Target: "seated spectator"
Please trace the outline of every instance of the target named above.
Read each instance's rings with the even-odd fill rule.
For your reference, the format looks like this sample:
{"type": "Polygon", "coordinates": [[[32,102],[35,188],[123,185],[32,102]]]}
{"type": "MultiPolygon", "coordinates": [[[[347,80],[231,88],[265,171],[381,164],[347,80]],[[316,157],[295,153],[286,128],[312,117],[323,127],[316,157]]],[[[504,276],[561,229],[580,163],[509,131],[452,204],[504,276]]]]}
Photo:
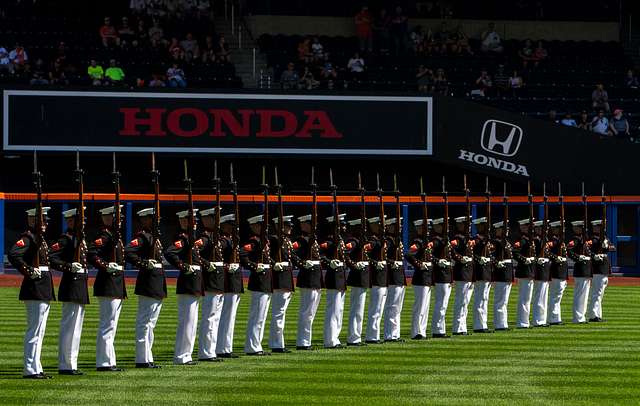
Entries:
{"type": "Polygon", "coordinates": [[[591,124],[592,131],[601,135],[610,135],[609,128],[609,121],[605,115],[605,110],[600,110],[597,116],[594,117],[591,124]]]}
{"type": "Polygon", "coordinates": [[[299,73],[295,69],[294,62],[288,62],[287,69],[283,71],[280,78],[280,82],[282,89],[286,90],[290,90],[297,89],[300,81],[299,73]]]}
{"type": "Polygon", "coordinates": [[[493,83],[491,77],[485,69],[481,73],[480,77],[475,82],[477,88],[471,91],[471,95],[474,96],[486,97],[487,93],[493,89],[493,83]]]}
{"type": "Polygon", "coordinates": [[[433,38],[434,41],[440,44],[447,44],[450,38],[450,32],[449,32],[446,20],[441,22],[440,29],[434,33],[433,38]]]}
{"type": "Polygon", "coordinates": [[[125,74],[121,68],[117,66],[115,59],[111,59],[110,62],[109,68],[106,69],[105,74],[106,83],[113,85],[119,85],[124,84],[125,74]]]}
{"type": "Polygon", "coordinates": [[[640,87],[640,83],[634,73],[631,69],[627,71],[627,74],[625,80],[625,86],[632,89],[637,89],[640,87]]]}
{"type": "Polygon", "coordinates": [[[164,80],[163,81],[163,76],[158,74],[153,74],[152,76],[152,80],[150,81],[148,86],[151,87],[166,87],[166,84],[164,80]]]}
{"type": "Polygon", "coordinates": [[[69,82],[66,76],[62,62],[59,58],[54,63],[52,68],[49,74],[49,80],[50,84],[55,85],[68,85],[69,82]]]}
{"type": "Polygon", "coordinates": [[[432,88],[433,82],[433,72],[429,69],[423,65],[420,65],[417,72],[416,76],[418,87],[419,92],[430,92],[432,88]]]}
{"type": "Polygon", "coordinates": [[[560,122],[562,125],[572,127],[578,127],[577,123],[576,122],[572,117],[572,114],[569,112],[568,111],[565,115],[565,116],[560,122]]]}
{"type": "Polygon", "coordinates": [[[604,87],[603,83],[598,83],[595,89],[592,93],[592,105],[593,109],[602,109],[606,112],[610,112],[610,107],[608,101],[608,94],[604,87]]]}
{"type": "Polygon", "coordinates": [[[317,60],[321,60],[324,56],[324,48],[322,44],[320,42],[318,37],[314,37],[313,42],[311,46],[311,50],[314,58],[317,60]]]}
{"type": "Polygon", "coordinates": [[[424,49],[425,35],[422,26],[418,25],[414,29],[410,34],[410,38],[412,49],[416,55],[420,55],[423,53],[424,49]]]}
{"type": "Polygon", "coordinates": [[[460,54],[473,55],[473,52],[469,43],[468,37],[465,33],[461,24],[460,23],[457,27],[455,32],[450,37],[452,41],[451,47],[454,54],[460,54]]]}
{"type": "Polygon", "coordinates": [[[543,43],[542,41],[538,41],[536,49],[534,50],[534,54],[535,66],[537,66],[548,58],[548,51],[544,48],[543,43]]]}
{"type": "Polygon", "coordinates": [[[138,19],[138,24],[137,28],[135,32],[135,38],[133,42],[134,46],[142,45],[146,45],[149,41],[149,33],[146,27],[145,21],[141,19],[139,21],[138,19]]]}
{"type": "Polygon", "coordinates": [[[0,46],[0,71],[6,71],[13,75],[14,72],[13,65],[10,60],[8,51],[3,47],[0,46]]]}
{"type": "Polygon", "coordinates": [[[307,90],[311,90],[316,89],[319,85],[319,81],[316,80],[312,72],[309,68],[308,66],[305,66],[303,75],[300,80],[300,83],[301,87],[307,90]]]}
{"type": "Polygon", "coordinates": [[[389,54],[390,34],[389,28],[390,30],[391,19],[387,12],[386,8],[381,8],[378,17],[374,20],[373,31],[374,32],[376,48],[381,54],[385,55],[389,54]]]}
{"type": "Polygon", "coordinates": [[[33,68],[33,73],[30,82],[31,85],[46,85],[50,83],[46,78],[44,70],[44,63],[42,59],[38,59],[35,64],[33,68]]]}
{"type": "Polygon", "coordinates": [[[578,128],[588,131],[591,131],[591,123],[588,117],[588,115],[587,111],[583,110],[581,113],[579,121],[577,125],[578,128]]]}
{"type": "Polygon", "coordinates": [[[135,33],[133,29],[129,25],[129,21],[127,17],[122,17],[120,29],[119,27],[118,32],[118,37],[120,38],[121,44],[131,44],[135,38],[135,33]]]}
{"type": "Polygon", "coordinates": [[[11,64],[14,70],[22,71],[26,70],[28,61],[28,56],[26,51],[20,43],[16,43],[15,47],[9,54],[9,59],[11,64]]]}
{"type": "Polygon", "coordinates": [[[408,18],[401,7],[397,5],[394,16],[391,19],[389,29],[394,45],[394,49],[395,55],[404,55],[407,49],[408,33],[408,18]]]}
{"type": "Polygon", "coordinates": [[[360,56],[357,51],[352,58],[348,62],[347,67],[353,79],[361,79],[364,73],[365,68],[365,64],[364,60],[360,56]]]}
{"type": "Polygon", "coordinates": [[[298,45],[297,51],[299,60],[305,64],[307,64],[311,62],[313,58],[313,55],[311,51],[311,43],[308,37],[302,40],[298,45]]]}
{"type": "MultiPolygon", "coordinates": [[[[330,90],[334,88],[334,82],[337,78],[337,71],[331,62],[327,58],[322,68],[320,73],[321,79],[326,82],[327,86],[330,90]]],[[[329,56],[326,53],[325,56],[329,56]]]]}
{"type": "Polygon", "coordinates": [[[97,64],[97,61],[94,59],[92,59],[88,68],[87,67],[87,71],[89,78],[94,86],[100,86],[103,84],[104,76],[104,71],[102,66],[97,64]]]}
{"type": "Polygon", "coordinates": [[[510,76],[505,72],[505,68],[503,64],[499,64],[496,72],[493,78],[493,83],[498,95],[502,96],[512,92],[510,86],[510,76]]]}
{"type": "Polygon", "coordinates": [[[524,82],[522,76],[520,76],[518,72],[514,71],[512,75],[509,79],[509,88],[511,89],[513,96],[517,96],[521,93],[519,93],[524,86],[524,82]]]}
{"type": "Polygon", "coordinates": [[[559,120],[557,118],[557,114],[556,110],[550,110],[548,114],[548,119],[551,123],[558,124],[559,122],[559,120]]]}
{"type": "Polygon", "coordinates": [[[167,70],[166,74],[168,81],[169,87],[177,87],[184,88],[187,86],[186,77],[184,71],[180,68],[179,68],[177,63],[173,63],[171,68],[167,70]]]}
{"type": "Polygon", "coordinates": [[[148,30],[148,33],[149,41],[153,44],[163,43],[162,44],[166,43],[166,41],[164,38],[164,32],[158,20],[154,18],[153,22],[153,26],[148,30]]]}
{"type": "Polygon", "coordinates": [[[201,53],[202,63],[215,63],[215,58],[217,46],[214,42],[212,35],[208,35],[205,39],[205,43],[202,49],[201,53]]]}
{"type": "Polygon", "coordinates": [[[360,52],[372,52],[373,47],[372,32],[372,18],[370,14],[367,6],[363,6],[360,11],[355,16],[356,35],[358,39],[359,47],[360,52]]]}
{"type": "Polygon", "coordinates": [[[181,48],[186,52],[191,52],[194,58],[199,58],[200,52],[198,43],[194,38],[192,33],[187,33],[186,38],[182,41],[180,43],[181,48]]]}
{"type": "Polygon", "coordinates": [[[535,61],[534,55],[534,51],[532,41],[529,39],[527,39],[524,44],[522,48],[519,50],[518,55],[521,59],[523,68],[526,69],[531,61],[535,61]]]}
{"type": "Polygon", "coordinates": [[[495,23],[491,22],[488,26],[488,29],[481,34],[481,50],[484,52],[502,53],[504,49],[501,43],[501,38],[499,34],[495,30],[495,23]]]}
{"type": "Polygon", "coordinates": [[[444,95],[448,95],[448,81],[445,74],[444,69],[438,68],[435,75],[433,78],[433,92],[439,94],[444,95]]]}
{"type": "Polygon", "coordinates": [[[120,40],[118,36],[118,33],[115,27],[111,25],[111,21],[109,17],[104,17],[104,25],[100,28],[99,32],[102,42],[105,47],[110,47],[116,45],[120,45],[120,40]]]}
{"type": "Polygon", "coordinates": [[[216,50],[216,59],[221,63],[226,63],[230,62],[230,56],[229,47],[223,34],[221,34],[219,38],[216,50]]]}
{"type": "Polygon", "coordinates": [[[184,52],[178,41],[177,37],[172,37],[168,47],[168,51],[173,61],[174,60],[184,60],[184,52]]]}
{"type": "Polygon", "coordinates": [[[630,128],[628,120],[623,116],[623,110],[619,109],[615,109],[609,125],[609,129],[614,136],[621,138],[630,139],[630,128]]]}

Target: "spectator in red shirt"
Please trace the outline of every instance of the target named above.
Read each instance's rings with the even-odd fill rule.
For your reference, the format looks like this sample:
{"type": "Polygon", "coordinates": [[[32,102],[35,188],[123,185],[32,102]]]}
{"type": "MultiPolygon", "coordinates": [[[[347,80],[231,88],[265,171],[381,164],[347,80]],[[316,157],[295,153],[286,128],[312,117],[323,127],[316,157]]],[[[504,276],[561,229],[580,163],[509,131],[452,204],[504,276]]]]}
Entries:
{"type": "Polygon", "coordinates": [[[112,25],[109,17],[104,17],[104,25],[100,28],[99,32],[104,46],[107,47],[114,45],[119,45],[120,42],[116,28],[112,25]]]}
{"type": "Polygon", "coordinates": [[[359,48],[362,53],[366,51],[371,52],[373,44],[372,41],[372,19],[367,6],[363,6],[359,13],[356,14],[355,18],[356,32],[358,39],[359,44],[359,48]]]}

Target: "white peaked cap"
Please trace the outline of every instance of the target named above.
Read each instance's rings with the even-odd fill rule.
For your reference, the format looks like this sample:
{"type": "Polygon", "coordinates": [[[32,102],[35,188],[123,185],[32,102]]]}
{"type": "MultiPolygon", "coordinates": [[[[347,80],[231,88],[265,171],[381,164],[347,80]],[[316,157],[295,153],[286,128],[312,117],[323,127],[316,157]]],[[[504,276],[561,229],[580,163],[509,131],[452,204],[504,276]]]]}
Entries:
{"type": "Polygon", "coordinates": [[[504,221],[499,221],[501,222],[494,223],[493,226],[495,228],[500,228],[504,227],[504,221]]]}
{"type": "MultiPolygon", "coordinates": [[[[346,213],[342,213],[338,215],[339,219],[341,222],[345,221],[346,217],[346,213]]],[[[334,222],[334,216],[328,216],[330,217],[326,217],[326,221],[330,223],[333,222],[334,222]]]]}
{"type": "MultiPolygon", "coordinates": [[[[386,219],[385,221],[385,225],[397,224],[397,218],[393,217],[395,218],[386,219]]],[[[401,216],[400,221],[404,220],[403,219],[401,216]]]]}
{"type": "Polygon", "coordinates": [[[350,220],[347,222],[349,226],[360,225],[361,223],[361,218],[357,218],[359,219],[350,220]]]}
{"type": "MultiPolygon", "coordinates": [[[[37,208],[34,208],[26,210],[26,214],[29,216],[36,216],[37,212],[37,208]]],[[[42,211],[43,215],[46,215],[51,208],[51,207],[46,206],[48,207],[42,207],[42,211]]]]}
{"type": "Polygon", "coordinates": [[[572,221],[571,224],[573,226],[584,226],[584,221],[582,220],[578,220],[576,221],[572,221]]]}
{"type": "MultiPolygon", "coordinates": [[[[292,223],[293,215],[284,215],[283,218],[283,222],[286,223],[292,223]]],[[[273,218],[273,222],[276,224],[278,224],[279,220],[279,216],[278,218],[277,216],[273,218]]]]}
{"type": "MultiPolygon", "coordinates": [[[[379,223],[380,221],[380,217],[378,216],[370,218],[366,221],[368,221],[368,223],[379,223]]],[[[386,220],[386,215],[384,216],[385,218],[386,220]]]]}
{"type": "MultiPolygon", "coordinates": [[[[176,214],[180,219],[188,217],[190,213],[190,210],[185,210],[183,211],[177,212],[176,214]]],[[[196,213],[197,215],[198,209],[193,209],[193,214],[195,217],[196,213]]]]}
{"type": "Polygon", "coordinates": [[[263,215],[256,215],[258,216],[254,216],[247,219],[248,224],[254,224],[263,222],[263,215]]]}
{"type": "Polygon", "coordinates": [[[467,217],[465,216],[459,216],[461,217],[457,217],[453,220],[457,223],[465,222],[467,219],[467,217]]]}
{"type": "Polygon", "coordinates": [[[549,223],[550,226],[553,227],[560,227],[562,223],[559,219],[558,221],[554,221],[549,223]]]}
{"type": "Polygon", "coordinates": [[[600,218],[599,220],[595,220],[591,221],[591,224],[595,226],[597,225],[601,225],[602,224],[602,220],[600,218]]]}
{"type": "Polygon", "coordinates": [[[539,221],[534,221],[534,223],[533,223],[535,227],[539,227],[543,226],[544,221],[542,220],[537,220],[539,221]]]}
{"type": "Polygon", "coordinates": [[[476,225],[481,224],[487,223],[487,217],[482,217],[472,220],[472,224],[476,225]]]}
{"type": "Polygon", "coordinates": [[[155,213],[155,209],[153,207],[151,208],[146,208],[138,211],[137,214],[137,215],[141,217],[146,216],[152,215],[155,213]]]}
{"type": "MultiPolygon", "coordinates": [[[[115,206],[111,206],[98,210],[101,215],[106,215],[113,214],[115,210],[115,206]]],[[[122,209],[124,205],[120,205],[120,209],[122,209]]]]}
{"type": "Polygon", "coordinates": [[[300,216],[297,218],[299,222],[306,222],[311,221],[312,216],[311,214],[307,214],[307,215],[300,216]]]}
{"type": "Polygon", "coordinates": [[[235,214],[229,214],[220,217],[220,222],[221,224],[224,223],[235,221],[235,214]]]}
{"type": "MultiPolygon", "coordinates": [[[[75,209],[70,209],[62,212],[64,218],[69,218],[77,215],[77,208],[73,208],[75,209]]],[[[86,209],[86,207],[83,208],[86,209]]]]}
{"type": "Polygon", "coordinates": [[[518,220],[518,224],[522,225],[526,225],[530,223],[531,221],[531,219],[528,218],[524,219],[518,220]]]}
{"type": "MultiPolygon", "coordinates": [[[[424,223],[424,219],[418,219],[413,222],[414,226],[422,226],[424,223]]],[[[431,219],[427,219],[427,223],[430,224],[434,223],[433,222],[433,220],[431,219]]]]}
{"type": "Polygon", "coordinates": [[[200,216],[203,217],[211,215],[214,215],[217,209],[217,207],[212,207],[214,208],[211,208],[203,210],[200,211],[200,216]]]}
{"type": "Polygon", "coordinates": [[[444,218],[437,218],[432,220],[432,224],[435,225],[443,224],[444,222],[444,218]]]}

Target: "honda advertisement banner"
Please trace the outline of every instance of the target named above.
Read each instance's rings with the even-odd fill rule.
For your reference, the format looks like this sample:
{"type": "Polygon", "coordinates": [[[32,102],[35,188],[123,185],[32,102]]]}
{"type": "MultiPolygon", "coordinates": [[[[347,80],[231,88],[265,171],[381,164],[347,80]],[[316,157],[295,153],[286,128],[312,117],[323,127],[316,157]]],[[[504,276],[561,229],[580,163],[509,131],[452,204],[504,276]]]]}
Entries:
{"type": "Polygon", "coordinates": [[[433,153],[433,99],[429,97],[252,94],[235,93],[153,93],[5,90],[3,100],[3,137],[5,150],[82,151],[153,151],[162,152],[272,154],[327,154],[405,156],[427,156],[433,153]]]}

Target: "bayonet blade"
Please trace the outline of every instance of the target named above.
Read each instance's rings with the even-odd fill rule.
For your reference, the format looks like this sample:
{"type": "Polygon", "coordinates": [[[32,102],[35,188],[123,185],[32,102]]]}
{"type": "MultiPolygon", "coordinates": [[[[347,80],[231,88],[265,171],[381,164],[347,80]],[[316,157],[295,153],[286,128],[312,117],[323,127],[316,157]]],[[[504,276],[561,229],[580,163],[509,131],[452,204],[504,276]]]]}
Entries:
{"type": "Polygon", "coordinates": [[[275,184],[277,187],[280,187],[278,175],[278,169],[276,165],[274,168],[274,172],[275,184]]]}
{"type": "Polygon", "coordinates": [[[330,186],[332,187],[336,186],[334,184],[333,177],[332,168],[329,169],[330,186]]]}
{"type": "Polygon", "coordinates": [[[233,183],[234,183],[234,178],[233,163],[230,163],[230,182],[233,183]]]}

